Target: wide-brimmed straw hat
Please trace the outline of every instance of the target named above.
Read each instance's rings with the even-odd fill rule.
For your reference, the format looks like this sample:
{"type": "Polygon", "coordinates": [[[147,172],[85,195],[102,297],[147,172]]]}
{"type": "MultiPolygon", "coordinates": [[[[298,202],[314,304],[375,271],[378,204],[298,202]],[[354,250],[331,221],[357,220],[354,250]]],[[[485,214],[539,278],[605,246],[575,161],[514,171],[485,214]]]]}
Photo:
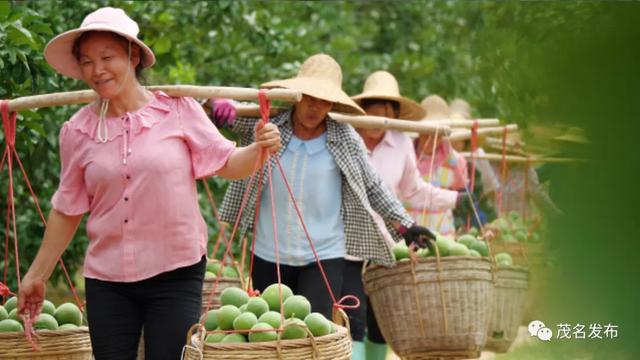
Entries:
{"type": "Polygon", "coordinates": [[[49,64],[61,74],[77,79],[82,79],[82,76],[79,64],[73,53],[73,45],[77,38],[84,33],[90,31],[105,31],[112,32],[121,36],[138,45],[144,54],[142,58],[142,67],[145,68],[152,66],[155,62],[155,57],[151,49],[138,39],[139,28],[137,23],[130,18],[122,9],[109,7],[105,7],[97,10],[86,16],[79,28],[67,31],[53,38],[46,46],[44,52],[44,57],[49,64]]]}
{"type": "Polygon", "coordinates": [[[331,111],[345,113],[364,115],[365,111],[349,97],[342,89],[342,74],[340,66],[331,56],[324,54],[317,54],[308,58],[301,66],[297,75],[293,78],[267,82],[261,85],[262,88],[285,88],[299,91],[306,95],[334,103],[331,111]]]}
{"type": "Polygon", "coordinates": [[[467,120],[471,119],[471,108],[468,102],[462,99],[458,98],[450,102],[449,107],[450,119],[460,119],[467,120]]]}
{"type": "Polygon", "coordinates": [[[376,71],[369,76],[365,82],[362,94],[351,97],[360,106],[363,99],[373,99],[388,100],[398,102],[400,106],[399,119],[420,120],[426,115],[426,111],[418,103],[411,99],[404,97],[400,94],[398,83],[394,76],[390,73],[386,71],[376,71]]]}
{"type": "Polygon", "coordinates": [[[431,95],[426,97],[422,100],[421,105],[426,111],[426,116],[421,119],[421,121],[444,120],[449,120],[449,107],[446,101],[441,97],[437,95],[431,95]]]}

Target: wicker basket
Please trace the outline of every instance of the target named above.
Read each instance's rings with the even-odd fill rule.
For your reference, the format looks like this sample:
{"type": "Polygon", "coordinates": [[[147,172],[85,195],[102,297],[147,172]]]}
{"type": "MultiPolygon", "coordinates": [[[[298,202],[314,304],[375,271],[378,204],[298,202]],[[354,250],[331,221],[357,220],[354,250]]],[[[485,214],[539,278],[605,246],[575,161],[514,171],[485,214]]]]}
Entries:
{"type": "Polygon", "coordinates": [[[390,268],[379,266],[368,267],[364,277],[365,287],[384,337],[395,352],[404,359],[426,359],[442,357],[453,358],[477,358],[485,344],[490,315],[489,309],[493,288],[490,259],[474,257],[446,257],[444,258],[419,258],[414,261],[399,262],[396,267],[390,268]]]}
{"type": "Polygon", "coordinates": [[[93,358],[88,327],[80,327],[76,329],[50,331],[52,330],[37,330],[35,339],[40,351],[34,351],[30,343],[27,341],[23,332],[0,333],[0,359],[5,360],[92,360],[93,358]]]}
{"type": "Polygon", "coordinates": [[[486,347],[488,349],[497,352],[507,352],[517,335],[523,317],[528,285],[528,271],[525,267],[512,266],[510,267],[498,267],[496,270],[496,280],[491,311],[491,316],[486,347]]]}
{"type": "MultiPolygon", "coordinates": [[[[336,325],[336,333],[314,338],[311,335],[308,339],[287,340],[253,343],[205,343],[204,338],[206,333],[202,331],[192,335],[190,330],[187,340],[187,345],[184,349],[183,360],[265,360],[273,359],[284,360],[351,360],[352,344],[347,322],[347,327],[336,325]]],[[[340,310],[342,318],[346,319],[346,314],[340,310]]],[[[192,329],[198,329],[198,323],[192,329]]]]}
{"type": "Polygon", "coordinates": [[[211,297],[211,299],[209,299],[210,293],[213,288],[215,284],[216,278],[204,280],[202,292],[202,312],[206,311],[207,308],[212,309],[218,308],[221,304],[220,299],[221,292],[225,289],[229,287],[241,287],[241,283],[239,278],[220,277],[217,286],[215,293],[211,297]],[[209,300],[211,300],[211,302],[209,305],[209,300]]]}
{"type": "Polygon", "coordinates": [[[543,266],[546,260],[548,253],[544,243],[522,243],[518,242],[510,243],[496,241],[491,243],[491,248],[493,255],[502,252],[506,252],[510,254],[515,265],[528,267],[543,266]]]}

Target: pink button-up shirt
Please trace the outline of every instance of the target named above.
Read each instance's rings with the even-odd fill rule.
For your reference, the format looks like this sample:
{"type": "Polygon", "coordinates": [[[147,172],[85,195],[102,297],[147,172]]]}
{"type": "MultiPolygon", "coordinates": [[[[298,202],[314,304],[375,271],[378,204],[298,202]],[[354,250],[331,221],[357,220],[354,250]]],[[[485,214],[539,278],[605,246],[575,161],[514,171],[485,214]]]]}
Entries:
{"type": "MultiPolygon", "coordinates": [[[[411,139],[404,133],[388,130],[379,144],[371,151],[367,151],[371,164],[383,181],[404,204],[408,207],[440,211],[454,209],[457,197],[457,192],[439,188],[423,180],[417,168],[415,152],[411,139]]],[[[375,218],[389,245],[393,246],[394,242],[381,217],[374,213],[375,218]]]]}
{"type": "Polygon", "coordinates": [[[77,215],[90,212],[86,228],[90,239],[85,260],[84,275],[89,278],[111,281],[131,282],[146,279],[161,273],[196,263],[206,252],[207,228],[199,209],[195,179],[213,175],[224,166],[235,147],[235,143],[224,138],[208,118],[199,104],[191,98],[172,98],[161,92],[156,92],[153,99],[140,109],[116,118],[107,118],[108,137],[106,143],[98,142],[97,131],[98,117],[95,104],[84,106],[60,130],[61,174],[60,184],[51,202],[55,209],[67,215],[77,215]]]}

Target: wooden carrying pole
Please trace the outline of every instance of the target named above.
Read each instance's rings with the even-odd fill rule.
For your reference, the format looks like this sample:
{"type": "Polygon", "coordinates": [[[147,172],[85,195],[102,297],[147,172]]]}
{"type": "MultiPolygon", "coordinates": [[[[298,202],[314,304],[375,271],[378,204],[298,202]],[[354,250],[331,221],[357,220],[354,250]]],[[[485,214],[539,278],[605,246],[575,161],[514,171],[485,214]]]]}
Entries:
{"type": "MultiPolygon", "coordinates": [[[[505,155],[504,158],[506,162],[516,163],[529,162],[533,163],[534,162],[559,163],[582,162],[586,161],[584,159],[568,158],[542,157],[544,156],[532,156],[524,157],[526,156],[505,155]]],[[[482,155],[476,154],[472,157],[477,160],[487,160],[497,162],[504,160],[502,154],[487,153],[482,155]]],[[[472,154],[468,152],[463,152],[460,154],[467,159],[471,159],[472,154]]]]}
{"type": "Polygon", "coordinates": [[[478,119],[474,120],[458,119],[451,119],[447,120],[435,120],[429,121],[430,124],[439,125],[444,125],[448,126],[452,128],[472,128],[475,122],[477,122],[478,126],[482,128],[485,127],[491,127],[500,126],[499,119],[478,119]]]}
{"type": "MultiPolygon", "coordinates": [[[[450,133],[450,128],[446,125],[439,124],[435,125],[429,123],[374,116],[368,116],[348,115],[330,112],[328,116],[340,123],[346,123],[358,128],[391,129],[401,131],[406,131],[422,133],[435,133],[437,129],[439,134],[446,135],[450,133]]],[[[258,105],[237,104],[235,107],[238,116],[255,117],[260,115],[258,105]]],[[[271,108],[271,116],[283,110],[280,108],[271,108]]]]}
{"type": "MultiPolygon", "coordinates": [[[[481,128],[476,131],[479,137],[485,136],[499,134],[503,133],[505,127],[508,133],[517,132],[518,128],[517,124],[509,124],[509,125],[497,127],[493,127],[481,128]]],[[[449,136],[449,140],[454,141],[465,140],[470,139],[472,134],[471,130],[458,130],[454,132],[449,136]]]]}
{"type": "Polygon", "coordinates": [[[393,119],[384,117],[363,115],[365,116],[354,116],[335,113],[330,113],[330,117],[341,123],[346,123],[358,128],[387,129],[391,129],[401,131],[405,131],[421,133],[433,133],[437,132],[442,135],[447,135],[451,133],[449,126],[443,125],[435,125],[427,122],[393,119]]]}
{"type": "MultiPolygon", "coordinates": [[[[226,87],[203,86],[187,85],[160,85],[156,86],[148,86],[148,90],[162,90],[170,96],[184,96],[196,98],[225,98],[246,101],[257,100],[259,90],[250,88],[226,87]]],[[[9,111],[16,111],[53,106],[87,103],[98,99],[98,95],[92,90],[80,90],[82,91],[64,92],[22,97],[9,100],[9,111]]],[[[285,89],[270,89],[266,91],[267,98],[271,100],[279,100],[291,102],[298,102],[301,98],[302,94],[297,91],[285,89]]]]}

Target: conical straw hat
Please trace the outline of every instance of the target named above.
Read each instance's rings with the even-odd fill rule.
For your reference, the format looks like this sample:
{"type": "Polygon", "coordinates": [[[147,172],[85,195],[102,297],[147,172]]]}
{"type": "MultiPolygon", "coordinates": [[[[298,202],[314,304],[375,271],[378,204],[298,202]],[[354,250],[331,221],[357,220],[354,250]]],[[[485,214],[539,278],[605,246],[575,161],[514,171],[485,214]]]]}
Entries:
{"type": "Polygon", "coordinates": [[[340,66],[333,58],[325,54],[317,54],[310,57],[302,64],[296,77],[288,79],[271,81],[261,85],[262,88],[285,88],[302,92],[303,94],[334,103],[332,111],[337,112],[364,115],[365,113],[342,89],[342,74],[340,66]]]}
{"type": "Polygon", "coordinates": [[[396,101],[400,104],[400,110],[399,119],[420,120],[426,115],[426,111],[415,101],[405,97],[401,96],[397,81],[393,75],[386,71],[376,71],[367,78],[364,85],[363,92],[351,98],[361,105],[363,99],[376,99],[396,101]]]}
{"type": "Polygon", "coordinates": [[[422,100],[421,105],[426,111],[426,116],[420,120],[422,121],[441,120],[449,120],[449,108],[447,102],[441,97],[437,95],[431,95],[426,97],[422,100]]]}
{"type": "Polygon", "coordinates": [[[471,108],[468,102],[462,99],[457,98],[452,101],[449,106],[450,117],[453,119],[465,119],[467,120],[471,119],[471,108]]]}

